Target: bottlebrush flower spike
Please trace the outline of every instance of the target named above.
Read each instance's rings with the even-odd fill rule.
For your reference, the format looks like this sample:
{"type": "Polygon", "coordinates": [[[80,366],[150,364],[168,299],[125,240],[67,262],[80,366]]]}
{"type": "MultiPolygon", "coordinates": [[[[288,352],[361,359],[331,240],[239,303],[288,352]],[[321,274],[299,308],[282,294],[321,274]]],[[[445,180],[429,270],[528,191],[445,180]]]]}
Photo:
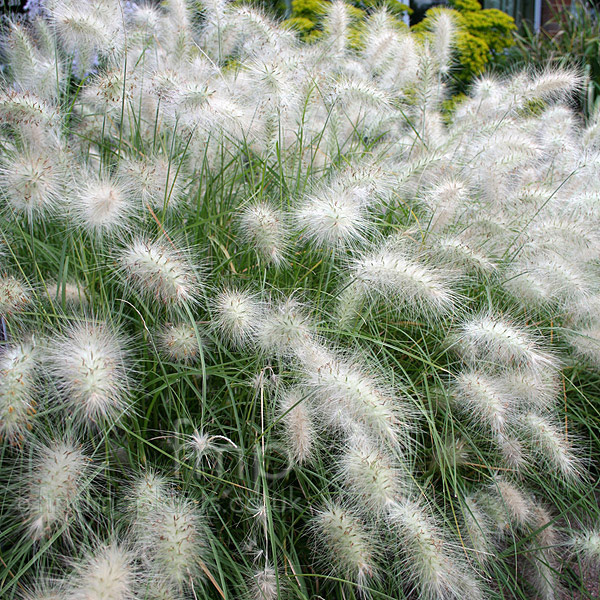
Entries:
{"type": "Polygon", "coordinates": [[[37,351],[33,338],[22,342],[2,347],[0,354],[0,435],[12,443],[20,441],[28,427],[35,411],[35,371],[37,363],[37,351]]]}
{"type": "Polygon", "coordinates": [[[585,472],[582,462],[576,454],[572,445],[558,424],[554,423],[552,418],[550,418],[531,412],[523,416],[522,425],[524,438],[530,444],[532,453],[538,456],[542,462],[546,464],[552,469],[556,469],[565,479],[576,480],[582,477],[585,472]]]}
{"type": "Polygon", "coordinates": [[[0,274],[0,315],[9,315],[23,311],[32,301],[30,291],[23,281],[10,275],[4,274],[0,274]]]}
{"type": "Polygon", "coordinates": [[[389,249],[385,248],[364,254],[357,259],[352,266],[352,272],[357,281],[364,289],[365,294],[377,293],[403,310],[407,310],[411,314],[425,314],[434,318],[439,318],[448,313],[454,306],[458,296],[449,285],[448,273],[413,258],[400,249],[389,249]]]}
{"type": "Polygon", "coordinates": [[[489,365],[497,364],[509,367],[521,367],[529,369],[535,372],[539,372],[557,367],[559,362],[540,345],[540,338],[534,335],[526,328],[517,326],[503,318],[488,314],[481,314],[463,322],[459,328],[458,350],[469,362],[484,361],[489,365]]]}
{"type": "Polygon", "coordinates": [[[4,192],[9,207],[17,214],[24,215],[31,223],[54,217],[63,203],[62,197],[65,192],[66,179],[64,166],[44,148],[28,149],[18,152],[8,153],[0,167],[0,186],[4,192]]]}
{"type": "Polygon", "coordinates": [[[453,550],[442,529],[422,504],[412,500],[404,500],[393,505],[389,513],[389,520],[398,535],[398,542],[402,547],[404,555],[400,569],[403,577],[412,583],[418,591],[420,598],[431,600],[461,599],[466,596],[470,598],[484,598],[475,578],[462,563],[458,554],[453,550]]]}
{"type": "Polygon", "coordinates": [[[262,259],[277,266],[283,263],[287,239],[287,227],[284,213],[266,202],[256,202],[244,208],[239,218],[239,226],[242,238],[247,243],[251,245],[262,259]]]}
{"type": "Polygon", "coordinates": [[[130,367],[128,363],[126,344],[118,331],[107,323],[88,321],[74,322],[63,332],[56,334],[48,344],[45,353],[45,361],[49,372],[55,380],[64,402],[69,406],[77,422],[84,427],[98,426],[117,421],[131,408],[129,396],[131,384],[130,367]]]}
{"type": "Polygon", "coordinates": [[[218,334],[235,348],[242,348],[252,341],[259,325],[262,314],[262,306],[255,296],[248,292],[231,288],[222,290],[217,296],[213,304],[214,310],[214,323],[218,334]]]}
{"type": "Polygon", "coordinates": [[[59,527],[67,528],[71,521],[77,518],[80,507],[80,502],[93,476],[93,471],[89,460],[80,447],[69,440],[51,442],[48,446],[42,445],[36,448],[36,455],[31,470],[28,474],[24,488],[25,501],[21,507],[24,511],[25,519],[30,535],[35,539],[47,537],[59,527]]]}
{"type": "Polygon", "coordinates": [[[350,512],[335,503],[318,513],[313,522],[315,541],[324,553],[323,562],[331,568],[332,575],[353,581],[358,585],[359,591],[368,586],[369,582],[378,577],[378,548],[372,534],[362,522],[350,512]]]}
{"type": "Polygon", "coordinates": [[[165,324],[158,334],[158,345],[161,352],[168,360],[183,364],[192,364],[198,361],[201,351],[201,347],[204,343],[196,328],[188,323],[183,322],[176,324],[165,324]]]}
{"type": "Polygon", "coordinates": [[[135,565],[136,556],[122,545],[112,541],[112,543],[100,545],[96,548],[90,548],[84,559],[76,564],[71,585],[66,595],[73,600],[133,600],[137,597],[138,581],[135,565]]]}
{"type": "Polygon", "coordinates": [[[283,392],[279,400],[279,412],[283,430],[282,442],[286,447],[290,461],[295,464],[303,464],[310,461],[314,455],[317,436],[314,411],[309,398],[303,397],[304,390],[300,387],[294,387],[283,392]]]}
{"type": "Polygon", "coordinates": [[[333,248],[356,245],[364,242],[369,228],[369,221],[365,213],[365,208],[356,200],[346,195],[323,194],[309,198],[302,202],[294,215],[297,229],[310,241],[320,247],[333,248]]]}
{"type": "Polygon", "coordinates": [[[113,233],[117,230],[124,227],[133,213],[133,208],[130,191],[122,180],[91,176],[82,182],[74,195],[71,206],[72,215],[75,222],[92,233],[100,235],[113,233]]]}
{"type": "Polygon", "coordinates": [[[352,435],[342,453],[340,461],[340,481],[347,493],[349,500],[357,511],[366,515],[374,514],[381,515],[393,507],[396,501],[400,500],[407,486],[406,481],[406,475],[408,471],[403,465],[401,466],[390,456],[376,447],[367,437],[361,434],[352,435]]]}
{"type": "Polygon", "coordinates": [[[196,268],[185,254],[172,246],[164,238],[153,242],[147,238],[139,237],[121,251],[119,258],[124,277],[140,294],[153,300],[157,300],[168,306],[180,305],[184,303],[194,304],[198,299],[200,292],[200,283],[196,268]]]}

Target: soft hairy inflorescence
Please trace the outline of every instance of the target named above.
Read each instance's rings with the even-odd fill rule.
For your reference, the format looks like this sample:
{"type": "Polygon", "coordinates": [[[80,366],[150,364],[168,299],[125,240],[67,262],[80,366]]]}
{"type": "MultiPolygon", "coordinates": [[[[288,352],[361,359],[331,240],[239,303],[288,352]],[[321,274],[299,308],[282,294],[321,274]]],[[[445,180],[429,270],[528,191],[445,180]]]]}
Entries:
{"type": "Polygon", "coordinates": [[[35,412],[36,372],[35,372],[38,360],[35,338],[32,338],[16,344],[4,346],[0,353],[0,435],[13,443],[20,441],[27,429],[31,426],[30,422],[35,412]]]}
{"type": "Polygon", "coordinates": [[[218,334],[227,342],[231,344],[236,348],[242,348],[252,341],[256,332],[261,314],[262,306],[255,296],[248,292],[231,288],[222,290],[217,296],[214,302],[214,321],[218,334]]]}
{"type": "Polygon", "coordinates": [[[204,551],[207,543],[205,529],[204,517],[194,502],[172,492],[155,503],[146,511],[139,513],[135,522],[136,536],[140,550],[150,562],[155,571],[179,589],[185,588],[201,575],[204,551]]]}
{"type": "Polygon", "coordinates": [[[133,600],[136,596],[138,589],[138,579],[134,562],[136,557],[132,552],[116,542],[106,544],[99,544],[89,550],[85,558],[75,566],[72,582],[67,591],[68,597],[74,600],[133,600]]]}
{"type": "Polygon", "coordinates": [[[179,305],[184,303],[193,304],[198,300],[200,289],[200,281],[196,267],[184,253],[176,248],[164,238],[153,242],[147,238],[140,237],[136,239],[129,245],[122,249],[119,255],[119,259],[124,278],[129,283],[144,297],[155,300],[168,306],[179,305]]]}
{"type": "Polygon", "coordinates": [[[128,357],[127,346],[121,334],[108,322],[76,321],[48,342],[45,349],[45,363],[58,388],[62,402],[71,409],[73,416],[80,425],[87,427],[117,422],[131,407],[130,393],[131,389],[131,368],[128,357]]]}
{"type": "Polygon", "coordinates": [[[167,359],[177,363],[188,364],[192,364],[198,361],[200,356],[201,348],[203,341],[196,327],[192,324],[181,322],[176,324],[169,323],[164,325],[158,333],[158,345],[161,352],[167,359]]]}
{"type": "Polygon", "coordinates": [[[467,572],[458,555],[453,550],[442,529],[424,505],[417,501],[407,499],[393,505],[389,514],[390,522],[398,533],[398,542],[404,554],[400,568],[402,575],[413,584],[420,598],[431,600],[446,599],[454,599],[458,600],[468,594],[470,598],[483,598],[482,593],[472,575],[467,572]]]}
{"type": "Polygon", "coordinates": [[[239,217],[239,226],[242,237],[256,252],[261,259],[276,266],[280,265],[284,261],[287,241],[287,227],[284,213],[269,203],[265,202],[256,202],[243,209],[239,217]]]}
{"type": "Polygon", "coordinates": [[[67,531],[72,520],[78,515],[84,495],[93,475],[92,465],[80,446],[68,440],[60,440],[36,447],[36,455],[29,471],[26,476],[20,508],[24,513],[26,526],[31,537],[35,539],[45,538],[58,529],[67,531]]]}
{"type": "Polygon", "coordinates": [[[360,589],[368,585],[370,581],[378,576],[378,549],[372,534],[367,528],[354,514],[338,505],[334,504],[319,512],[313,522],[315,540],[324,554],[323,562],[332,566],[332,571],[334,575],[349,579],[357,584],[360,589]]]}

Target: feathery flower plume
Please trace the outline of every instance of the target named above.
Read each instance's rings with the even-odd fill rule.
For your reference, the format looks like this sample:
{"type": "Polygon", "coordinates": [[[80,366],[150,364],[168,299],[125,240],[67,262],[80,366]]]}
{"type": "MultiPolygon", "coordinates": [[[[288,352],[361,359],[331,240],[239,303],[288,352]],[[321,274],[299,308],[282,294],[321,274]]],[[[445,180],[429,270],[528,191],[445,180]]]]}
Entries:
{"type": "Polygon", "coordinates": [[[84,426],[111,424],[119,420],[130,407],[129,395],[130,385],[130,376],[125,343],[117,330],[107,323],[87,321],[73,323],[64,332],[55,335],[46,348],[45,357],[49,373],[53,376],[66,404],[70,407],[77,422],[84,426]]]}
{"type": "Polygon", "coordinates": [[[435,56],[440,72],[445,73],[449,69],[452,56],[453,47],[455,42],[457,30],[454,15],[451,11],[441,9],[437,11],[431,21],[432,47],[433,56],[435,56]]]}
{"type": "Polygon", "coordinates": [[[357,511],[367,514],[382,514],[389,510],[402,495],[403,490],[406,486],[404,480],[404,469],[395,463],[391,457],[371,443],[367,437],[359,433],[351,436],[342,454],[340,462],[340,480],[348,495],[357,511]]]}
{"type": "Polygon", "coordinates": [[[191,501],[172,493],[162,499],[145,515],[139,515],[135,524],[140,549],[145,555],[153,566],[154,571],[170,583],[181,589],[187,587],[191,581],[198,578],[202,572],[201,567],[205,544],[205,530],[204,519],[196,505],[191,501]]]}
{"type": "Polygon", "coordinates": [[[514,482],[502,476],[495,475],[489,489],[498,501],[497,509],[500,513],[500,521],[508,519],[508,525],[511,525],[522,528],[530,522],[532,518],[532,511],[533,503],[528,493],[522,489],[514,482]]]}
{"type": "Polygon", "coordinates": [[[277,266],[283,262],[286,244],[287,230],[284,213],[266,202],[256,202],[244,208],[239,218],[239,227],[243,241],[251,245],[262,259],[277,266]]]}
{"type": "Polygon", "coordinates": [[[575,556],[586,563],[595,565],[600,564],[600,530],[593,528],[586,528],[575,534],[570,541],[570,545],[575,556]]]}
{"type": "Polygon", "coordinates": [[[169,161],[165,158],[158,156],[154,157],[148,157],[141,160],[126,159],[119,166],[119,171],[121,178],[129,180],[136,191],[140,195],[144,209],[149,205],[153,210],[162,210],[166,208],[176,208],[180,202],[183,188],[183,177],[179,170],[179,165],[174,161],[169,161]]]}
{"type": "Polygon", "coordinates": [[[270,354],[293,354],[297,348],[302,346],[311,339],[311,324],[301,304],[292,298],[288,298],[265,311],[258,322],[255,335],[259,348],[264,352],[270,354]]]}
{"type": "Polygon", "coordinates": [[[92,67],[97,52],[107,55],[114,54],[122,49],[123,41],[123,23],[118,0],[101,0],[96,2],[69,0],[52,0],[47,7],[50,19],[66,52],[73,54],[77,59],[78,73],[81,77],[92,67]]]}
{"type": "Polygon", "coordinates": [[[55,215],[61,205],[65,182],[64,167],[43,148],[25,150],[8,154],[0,166],[0,186],[4,193],[8,206],[18,214],[25,216],[31,222],[41,220],[55,215]]]}
{"type": "MultiPolygon", "coordinates": [[[[163,326],[158,335],[158,343],[161,353],[169,360],[183,364],[194,364],[199,358],[201,350],[196,329],[193,325],[185,322],[176,324],[167,323],[163,326]]],[[[201,337],[200,341],[203,345],[203,341],[201,337]]]]}
{"type": "Polygon", "coordinates": [[[577,355],[592,364],[596,369],[600,369],[600,319],[590,325],[574,332],[567,336],[570,343],[574,348],[577,355]]]}
{"type": "Polygon", "coordinates": [[[282,393],[279,399],[279,413],[284,432],[282,438],[287,450],[290,461],[295,464],[303,464],[309,462],[314,454],[317,435],[314,411],[309,398],[304,397],[303,387],[293,387],[282,393]]]}
{"type": "Polygon", "coordinates": [[[35,411],[34,388],[35,380],[35,370],[37,362],[35,344],[33,338],[22,342],[6,346],[1,349],[0,358],[0,435],[12,443],[20,441],[26,429],[30,427],[30,421],[35,411]]]}
{"type": "Polygon", "coordinates": [[[242,348],[252,341],[254,336],[261,316],[262,308],[258,300],[250,292],[234,289],[224,289],[217,296],[214,302],[214,320],[217,330],[222,337],[236,348],[242,348]]]}
{"type": "Polygon", "coordinates": [[[434,318],[439,318],[453,309],[457,296],[449,285],[448,274],[442,270],[428,265],[414,259],[399,249],[381,249],[360,256],[353,265],[352,272],[358,283],[363,286],[365,293],[376,292],[401,309],[405,309],[414,314],[425,314],[434,318]]]}
{"type": "Polygon", "coordinates": [[[328,555],[324,558],[324,564],[329,565],[333,575],[355,582],[358,586],[359,591],[378,575],[377,559],[378,555],[378,549],[372,534],[357,517],[337,504],[333,504],[318,513],[313,522],[315,541],[328,555]]]}
{"type": "Polygon", "coordinates": [[[91,232],[98,235],[109,234],[125,226],[133,210],[129,191],[122,181],[105,177],[90,176],[84,181],[77,190],[72,199],[71,208],[75,222],[91,232]]]}
{"type": "Polygon", "coordinates": [[[327,35],[328,41],[331,46],[331,51],[334,57],[342,58],[348,43],[349,26],[351,22],[349,7],[343,0],[335,0],[328,5],[324,20],[323,27],[327,35]]]}
{"type": "Polygon", "coordinates": [[[151,299],[157,300],[169,306],[185,303],[193,303],[197,301],[199,293],[199,280],[195,267],[183,253],[170,245],[166,240],[151,241],[147,238],[139,237],[122,250],[119,257],[122,270],[126,280],[134,286],[139,293],[151,299]]]}
{"type": "Polygon", "coordinates": [[[412,500],[404,500],[393,505],[389,512],[389,519],[398,535],[398,539],[404,551],[401,570],[403,576],[415,586],[420,598],[428,600],[451,599],[460,600],[468,593],[470,598],[482,598],[481,592],[478,588],[476,581],[468,574],[451,547],[442,530],[433,517],[420,503],[412,500]]]}
{"type": "Polygon", "coordinates": [[[137,597],[138,585],[134,562],[134,554],[115,542],[88,550],[87,556],[75,566],[73,580],[67,596],[73,600],[133,600],[137,597]]]}
{"type": "Polygon", "coordinates": [[[11,275],[3,274],[0,277],[0,315],[10,315],[24,310],[32,301],[29,289],[23,281],[11,275]]]}
{"type": "Polygon", "coordinates": [[[461,412],[469,416],[471,422],[483,425],[490,430],[497,441],[503,439],[507,433],[507,428],[510,423],[512,410],[514,406],[514,398],[506,387],[501,377],[488,376],[476,371],[468,371],[457,375],[454,385],[454,393],[455,403],[461,412]]]}
{"type": "Polygon", "coordinates": [[[526,99],[532,99],[551,100],[557,98],[565,97],[577,90],[583,84],[583,79],[578,72],[572,69],[562,68],[551,68],[531,78],[528,82],[523,92],[526,99]]]}
{"type": "Polygon", "coordinates": [[[324,193],[318,197],[312,197],[304,200],[295,213],[296,226],[308,240],[320,247],[336,248],[363,243],[370,224],[366,216],[364,207],[354,199],[347,195],[329,194],[324,193]]]}
{"type": "Polygon", "coordinates": [[[150,517],[153,512],[168,496],[170,488],[168,481],[162,476],[158,474],[153,470],[149,470],[138,476],[132,484],[127,496],[128,507],[134,518],[141,522],[150,517]]]}
{"type": "Polygon", "coordinates": [[[275,600],[281,597],[282,591],[282,580],[278,578],[274,567],[267,561],[265,567],[253,572],[249,578],[248,583],[249,592],[251,600],[275,600]]]}
{"type": "Polygon", "coordinates": [[[57,54],[53,45],[54,40],[47,24],[44,20],[39,19],[34,22],[33,32],[21,23],[8,21],[9,30],[2,44],[6,62],[9,66],[12,79],[12,86],[22,92],[33,92],[48,101],[55,101],[58,94],[64,87],[64,75],[61,61],[57,59],[57,54]]]}
{"type": "Polygon", "coordinates": [[[481,314],[463,322],[459,328],[459,350],[466,360],[473,362],[484,361],[490,365],[499,364],[508,367],[523,367],[538,372],[556,367],[558,363],[556,359],[541,347],[539,338],[525,328],[521,328],[504,319],[488,314],[481,314]]]}
{"type": "Polygon", "coordinates": [[[80,501],[92,478],[90,462],[80,447],[69,441],[56,441],[47,446],[41,446],[36,451],[36,456],[31,471],[28,475],[23,508],[29,533],[35,539],[47,537],[59,527],[66,528],[78,513],[80,501]]]}
{"type": "Polygon", "coordinates": [[[368,366],[344,361],[334,353],[316,343],[304,345],[297,354],[303,373],[302,384],[306,386],[314,400],[318,413],[333,426],[349,434],[353,434],[357,427],[365,429],[368,435],[394,447],[407,444],[407,434],[411,427],[410,413],[397,396],[394,390],[385,385],[372,376],[368,366]]]}
{"type": "Polygon", "coordinates": [[[584,474],[584,468],[580,460],[574,452],[572,447],[565,434],[551,418],[531,412],[522,417],[522,425],[527,440],[531,446],[531,451],[552,469],[557,469],[563,477],[571,480],[578,479],[584,474]]]}

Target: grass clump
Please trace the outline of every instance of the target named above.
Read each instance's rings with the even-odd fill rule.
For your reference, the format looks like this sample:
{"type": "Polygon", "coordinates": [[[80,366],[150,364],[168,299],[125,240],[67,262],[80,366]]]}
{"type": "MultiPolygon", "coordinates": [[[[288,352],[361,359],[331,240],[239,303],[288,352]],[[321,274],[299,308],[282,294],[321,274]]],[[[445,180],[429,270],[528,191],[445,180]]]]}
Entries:
{"type": "Polygon", "coordinates": [[[452,15],[441,12],[419,36],[398,28],[385,8],[373,12],[365,26],[363,47],[350,44],[352,9],[335,1],[319,41],[302,45],[295,33],[249,6],[223,2],[150,4],[48,0],[31,23],[8,25],[3,33],[5,75],[0,91],[0,436],[0,579],[3,598],[100,600],[334,598],[553,598],[564,592],[592,598],[585,575],[599,560],[597,489],[600,293],[600,164],[595,123],[586,126],[568,106],[582,79],[565,69],[518,73],[506,81],[482,76],[448,122],[441,116],[457,38],[452,15]]]}

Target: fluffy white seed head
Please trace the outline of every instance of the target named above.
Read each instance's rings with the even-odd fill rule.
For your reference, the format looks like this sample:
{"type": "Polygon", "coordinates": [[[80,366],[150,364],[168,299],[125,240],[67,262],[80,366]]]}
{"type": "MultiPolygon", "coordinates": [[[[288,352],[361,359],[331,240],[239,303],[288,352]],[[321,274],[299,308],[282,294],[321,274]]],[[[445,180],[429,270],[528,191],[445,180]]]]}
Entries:
{"type": "Polygon", "coordinates": [[[119,257],[121,266],[125,278],[141,295],[170,306],[196,302],[199,292],[199,280],[195,267],[183,253],[172,246],[165,240],[152,241],[144,238],[138,238],[122,250],[119,257]]]}
{"type": "Polygon", "coordinates": [[[257,325],[256,332],[256,340],[260,349],[267,354],[292,354],[311,339],[311,324],[301,304],[294,299],[290,298],[271,307],[264,312],[257,325]]]}
{"type": "Polygon", "coordinates": [[[576,355],[580,357],[592,365],[597,369],[600,369],[600,320],[588,326],[568,335],[568,340],[575,350],[576,355]]]}
{"type": "Polygon", "coordinates": [[[8,156],[0,167],[0,187],[3,191],[7,204],[15,213],[26,217],[30,222],[37,221],[54,216],[61,205],[65,182],[64,170],[58,161],[52,159],[48,152],[41,150],[32,150],[28,149],[8,156]]]}
{"type": "Polygon", "coordinates": [[[469,417],[472,422],[484,427],[493,434],[496,439],[501,439],[506,436],[515,399],[505,385],[501,377],[488,376],[483,373],[474,371],[460,373],[456,378],[454,388],[455,403],[458,409],[469,417]]]}
{"type": "Polygon", "coordinates": [[[267,202],[257,202],[246,207],[241,213],[239,219],[239,225],[242,239],[254,248],[260,258],[277,266],[283,262],[287,238],[287,229],[284,213],[267,202]]]}
{"type": "Polygon", "coordinates": [[[600,563],[600,530],[594,528],[592,529],[584,529],[573,536],[570,542],[573,552],[577,557],[587,563],[596,565],[600,563]]]}
{"type": "Polygon", "coordinates": [[[74,600],[134,600],[138,591],[137,580],[134,563],[135,558],[134,554],[122,546],[114,542],[90,550],[87,555],[75,568],[72,584],[68,592],[68,597],[74,600]]]}
{"type": "Polygon", "coordinates": [[[343,453],[340,462],[340,480],[348,493],[348,497],[357,510],[366,514],[382,514],[388,510],[401,498],[405,487],[403,479],[404,470],[394,463],[393,459],[374,445],[363,434],[352,435],[343,453]]]}
{"type": "Polygon", "coordinates": [[[235,348],[242,348],[252,341],[258,325],[262,310],[261,303],[251,294],[242,290],[232,289],[224,289],[218,295],[214,302],[214,311],[215,325],[220,335],[235,348]]]}
{"type": "Polygon", "coordinates": [[[523,416],[522,422],[526,438],[530,444],[532,452],[553,469],[557,469],[562,476],[571,480],[580,478],[584,472],[582,462],[574,452],[573,447],[565,433],[551,418],[531,412],[523,416]]]}
{"type": "Polygon", "coordinates": [[[309,398],[305,397],[305,393],[301,387],[289,388],[282,394],[279,400],[279,409],[280,419],[283,429],[282,441],[285,445],[290,461],[295,464],[303,464],[309,462],[314,455],[317,436],[314,411],[309,398]]]}
{"type": "Polygon", "coordinates": [[[181,589],[187,585],[201,574],[201,563],[205,545],[204,519],[196,505],[190,500],[172,494],[156,504],[148,514],[136,522],[136,527],[140,549],[151,562],[156,573],[162,576],[165,580],[181,589]]]}
{"type": "MultiPolygon", "coordinates": [[[[179,363],[186,364],[192,364],[198,361],[200,356],[200,346],[197,332],[195,327],[191,324],[184,322],[176,324],[166,324],[160,331],[158,335],[158,343],[160,351],[168,360],[179,363]]],[[[203,343],[201,336],[200,343],[203,343]]]]}
{"type": "Polygon", "coordinates": [[[12,443],[19,442],[30,425],[31,418],[35,412],[35,372],[37,361],[37,351],[33,338],[22,342],[9,345],[0,349],[0,435],[12,443]]]}
{"type": "Polygon", "coordinates": [[[0,314],[9,315],[23,311],[31,302],[32,300],[29,288],[21,279],[7,274],[0,274],[0,314]]]}
{"type": "Polygon", "coordinates": [[[364,287],[366,294],[375,292],[392,304],[411,313],[431,315],[433,318],[442,316],[453,308],[457,295],[449,285],[447,274],[440,270],[412,258],[402,251],[383,249],[361,256],[353,266],[353,274],[358,282],[364,287]]]}
{"type": "Polygon", "coordinates": [[[356,199],[344,194],[337,194],[329,192],[319,196],[306,199],[294,213],[296,226],[308,240],[320,247],[333,248],[356,245],[364,241],[369,224],[364,208],[356,199]]]}
{"type": "Polygon", "coordinates": [[[298,356],[304,376],[303,383],[311,393],[320,415],[332,426],[350,435],[354,433],[357,428],[365,430],[369,436],[386,444],[396,447],[405,443],[406,432],[410,430],[408,411],[393,390],[380,383],[368,372],[372,368],[343,360],[327,349],[315,343],[305,345],[298,356]]]}
{"type": "Polygon", "coordinates": [[[377,546],[370,531],[365,526],[354,514],[335,504],[319,512],[314,520],[315,540],[325,554],[323,563],[329,565],[333,575],[351,580],[358,584],[359,588],[368,585],[369,581],[377,577],[378,572],[377,561],[377,546]]]}
{"type": "Polygon", "coordinates": [[[445,536],[441,528],[426,508],[418,502],[409,499],[393,505],[389,513],[389,519],[398,535],[398,540],[404,552],[401,569],[402,575],[416,587],[420,598],[430,600],[463,598],[468,591],[469,597],[478,598],[482,597],[476,583],[466,572],[445,536]]]}
{"type": "Polygon", "coordinates": [[[496,498],[498,502],[497,508],[510,525],[522,528],[530,522],[533,516],[533,504],[530,495],[516,483],[504,477],[499,476],[495,476],[490,486],[491,491],[496,498]]]}
{"type": "Polygon", "coordinates": [[[46,362],[48,371],[54,378],[65,403],[69,406],[76,421],[85,426],[95,426],[107,423],[114,424],[130,407],[129,393],[131,384],[125,343],[119,333],[109,323],[86,321],[73,324],[62,333],[56,335],[49,341],[46,351],[46,362]]]}
{"type": "Polygon", "coordinates": [[[35,539],[46,538],[59,527],[66,528],[78,511],[81,498],[91,478],[91,464],[80,447],[68,441],[58,441],[46,446],[42,446],[36,450],[36,457],[27,478],[24,507],[25,519],[30,535],[35,539]]]}
{"type": "Polygon", "coordinates": [[[462,323],[459,329],[458,349],[467,361],[490,365],[503,365],[507,367],[526,367],[534,372],[554,368],[558,363],[556,359],[542,348],[538,339],[526,328],[517,326],[502,318],[485,314],[470,319],[462,323]]]}
{"type": "Polygon", "coordinates": [[[172,209],[177,207],[181,200],[183,185],[183,176],[179,171],[179,165],[175,162],[162,157],[148,157],[142,160],[126,159],[119,167],[119,171],[123,179],[128,179],[140,198],[145,211],[148,205],[154,210],[172,209]]]}
{"type": "Polygon", "coordinates": [[[91,176],[81,183],[77,183],[78,187],[72,198],[71,209],[75,222],[93,234],[101,235],[113,233],[126,225],[133,211],[133,207],[130,192],[121,180],[91,176]]]}
{"type": "Polygon", "coordinates": [[[267,562],[264,567],[253,572],[249,578],[248,583],[249,596],[251,600],[275,600],[280,597],[283,592],[281,578],[278,578],[274,567],[267,562]]]}
{"type": "Polygon", "coordinates": [[[134,480],[127,495],[127,500],[128,508],[134,518],[143,523],[162,502],[167,499],[170,487],[168,481],[162,476],[151,470],[148,470],[134,480]]]}

